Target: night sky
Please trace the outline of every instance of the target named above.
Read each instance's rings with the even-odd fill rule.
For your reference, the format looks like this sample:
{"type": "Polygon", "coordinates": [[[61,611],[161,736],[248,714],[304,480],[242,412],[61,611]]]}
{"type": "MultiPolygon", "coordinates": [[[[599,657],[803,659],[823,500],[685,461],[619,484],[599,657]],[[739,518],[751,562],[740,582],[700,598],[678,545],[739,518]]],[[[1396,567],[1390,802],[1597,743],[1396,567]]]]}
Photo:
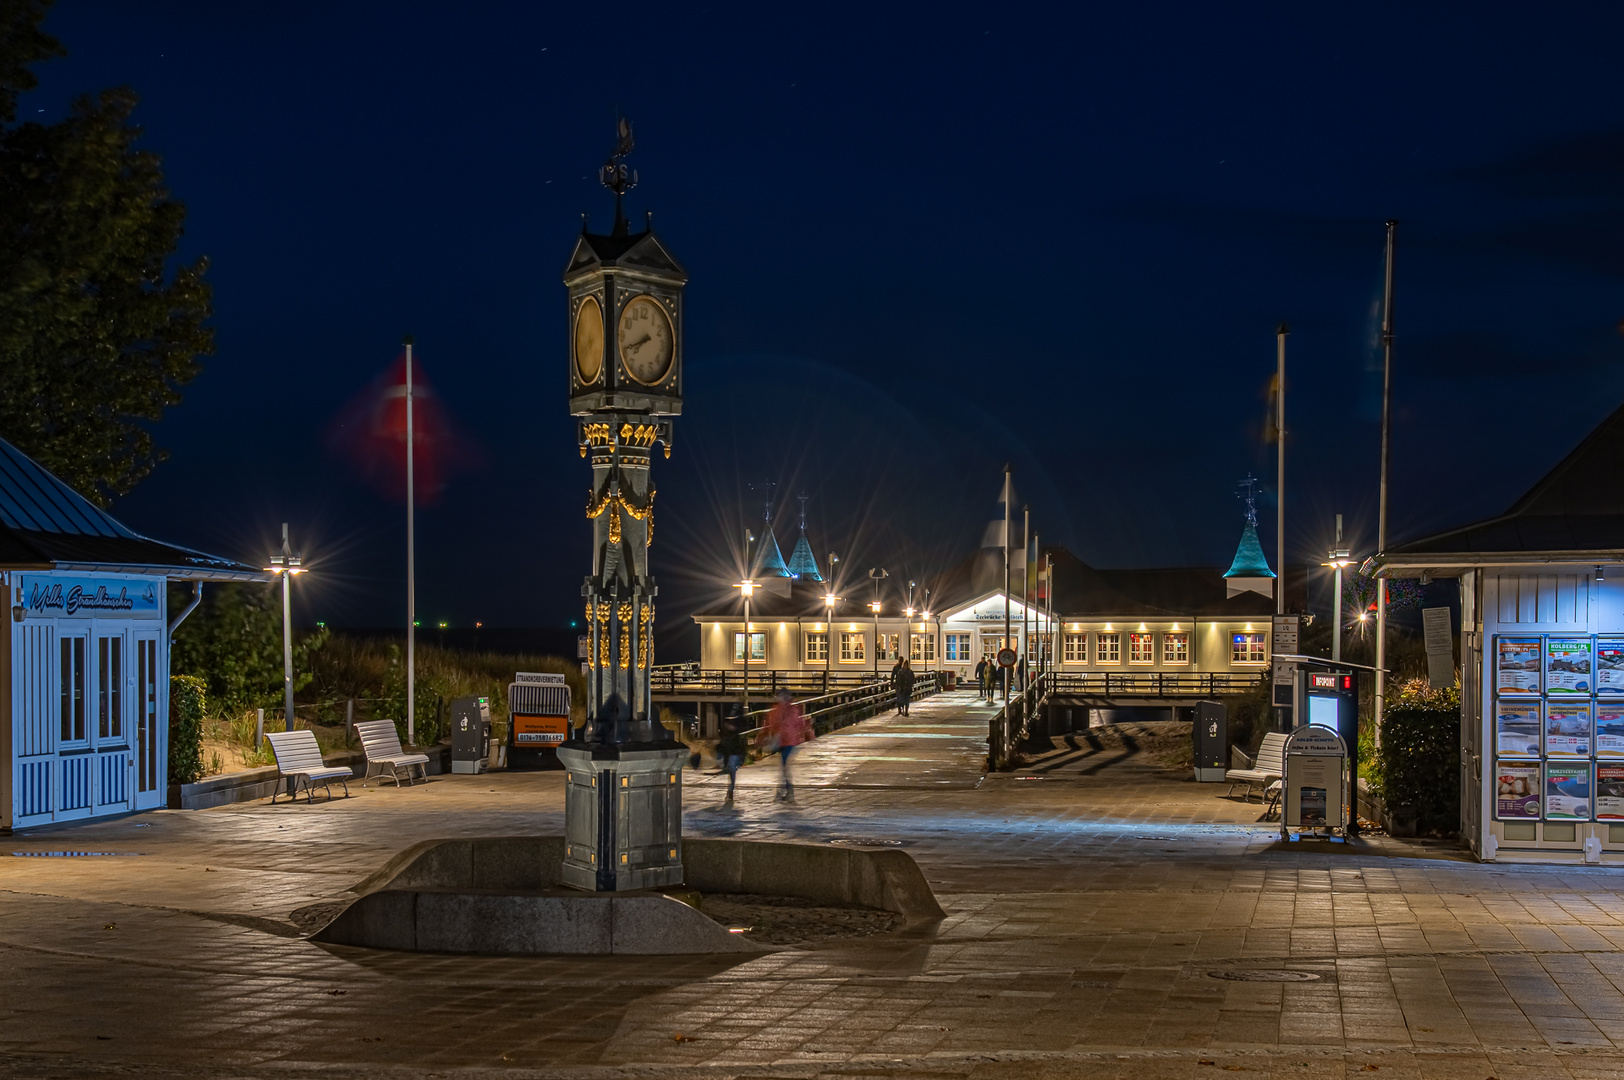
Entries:
{"type": "Polygon", "coordinates": [[[656,572],[667,626],[730,591],[742,528],[761,514],[753,484],[776,480],[781,546],[794,544],[795,495],[805,491],[817,553],[923,580],[977,546],[1008,460],[1040,534],[1099,566],[1228,565],[1243,521],[1234,486],[1249,470],[1268,480],[1263,534],[1273,560],[1273,450],[1263,439],[1277,323],[1288,321],[1288,557],[1319,562],[1340,511],[1357,553],[1374,547],[1380,392],[1379,309],[1384,219],[1399,218],[1392,535],[1399,540],[1501,511],[1624,399],[1624,104],[1618,82],[1624,6],[1591,5],[1241,5],[1058,5],[1051,9],[801,5],[242,4],[61,0],[47,24],[71,55],[45,65],[21,115],[51,120],[79,93],[126,82],[143,96],[137,116],[189,215],[183,256],[210,256],[219,352],[155,433],[174,457],[114,510],[140,531],[255,561],[267,554],[285,519],[316,570],[301,581],[300,618],[360,627],[404,621],[403,509],[362,484],[323,437],[344,404],[390,364],[408,332],[466,448],[441,501],[419,516],[420,618],[558,628],[577,616],[591,533],[582,513],[590,475],[565,407],[567,343],[562,269],[584,211],[607,232],[613,198],[595,182],[620,108],[636,123],[634,222],[654,210],[656,230],[687,267],[686,403],[672,461],[657,460],[656,572]]]}

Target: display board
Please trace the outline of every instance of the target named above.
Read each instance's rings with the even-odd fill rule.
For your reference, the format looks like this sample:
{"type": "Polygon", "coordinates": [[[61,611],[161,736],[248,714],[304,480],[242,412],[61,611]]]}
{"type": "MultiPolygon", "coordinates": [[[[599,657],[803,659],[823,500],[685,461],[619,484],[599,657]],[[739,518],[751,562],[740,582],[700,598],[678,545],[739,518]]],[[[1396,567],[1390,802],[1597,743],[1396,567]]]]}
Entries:
{"type": "Polygon", "coordinates": [[[1494,817],[1504,821],[1624,821],[1624,637],[1550,634],[1496,636],[1492,653],[1494,661],[1493,740],[1497,786],[1494,817]]]}

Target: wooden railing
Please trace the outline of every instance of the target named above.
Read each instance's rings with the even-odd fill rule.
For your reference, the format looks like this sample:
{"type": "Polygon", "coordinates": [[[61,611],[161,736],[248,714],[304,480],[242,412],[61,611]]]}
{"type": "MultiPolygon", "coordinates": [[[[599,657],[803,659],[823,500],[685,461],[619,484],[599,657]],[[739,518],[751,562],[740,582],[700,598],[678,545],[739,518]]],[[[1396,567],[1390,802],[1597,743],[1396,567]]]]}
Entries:
{"type": "MultiPolygon", "coordinates": [[[[882,683],[871,682],[858,687],[802,699],[797,701],[819,736],[895,708],[896,694],[888,680],[882,683]]],[[[758,709],[751,709],[747,716],[747,735],[751,748],[752,759],[758,756],[759,737],[773,704],[769,703],[758,709]]],[[[909,701],[916,701],[939,692],[943,684],[940,671],[916,676],[909,701]]]]}
{"type": "Polygon", "coordinates": [[[1044,676],[1046,694],[1062,696],[1112,697],[1198,698],[1247,692],[1260,684],[1265,678],[1264,672],[1203,673],[1196,672],[1052,672],[1044,676]]]}
{"type": "MultiPolygon", "coordinates": [[[[877,676],[872,669],[856,671],[805,671],[702,669],[694,665],[655,666],[650,672],[652,693],[669,698],[689,694],[725,696],[744,693],[747,679],[750,694],[771,697],[781,691],[808,696],[873,685],[877,682],[889,685],[890,666],[882,667],[877,676]]],[[[915,670],[916,679],[938,679],[939,672],[924,672],[915,670]]]]}

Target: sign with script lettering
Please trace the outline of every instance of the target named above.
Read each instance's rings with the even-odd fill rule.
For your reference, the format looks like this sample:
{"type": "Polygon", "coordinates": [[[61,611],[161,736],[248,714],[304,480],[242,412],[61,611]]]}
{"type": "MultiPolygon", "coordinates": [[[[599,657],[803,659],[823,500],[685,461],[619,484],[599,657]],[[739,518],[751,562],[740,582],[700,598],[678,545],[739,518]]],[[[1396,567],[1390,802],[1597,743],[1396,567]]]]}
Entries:
{"type": "Polygon", "coordinates": [[[161,593],[155,581],[134,581],[87,577],[20,575],[21,601],[29,617],[64,618],[124,618],[157,619],[162,618],[161,593]]]}

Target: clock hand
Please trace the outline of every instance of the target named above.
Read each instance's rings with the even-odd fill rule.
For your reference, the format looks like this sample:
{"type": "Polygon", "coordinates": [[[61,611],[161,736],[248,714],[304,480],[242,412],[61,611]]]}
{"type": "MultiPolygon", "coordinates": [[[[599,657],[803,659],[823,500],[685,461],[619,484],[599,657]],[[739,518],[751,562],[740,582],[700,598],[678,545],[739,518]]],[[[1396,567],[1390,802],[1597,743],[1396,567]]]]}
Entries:
{"type": "Polygon", "coordinates": [[[652,339],[652,335],[646,333],[645,336],[639,340],[626,346],[627,350],[634,350],[640,348],[643,344],[647,343],[652,339]]]}

